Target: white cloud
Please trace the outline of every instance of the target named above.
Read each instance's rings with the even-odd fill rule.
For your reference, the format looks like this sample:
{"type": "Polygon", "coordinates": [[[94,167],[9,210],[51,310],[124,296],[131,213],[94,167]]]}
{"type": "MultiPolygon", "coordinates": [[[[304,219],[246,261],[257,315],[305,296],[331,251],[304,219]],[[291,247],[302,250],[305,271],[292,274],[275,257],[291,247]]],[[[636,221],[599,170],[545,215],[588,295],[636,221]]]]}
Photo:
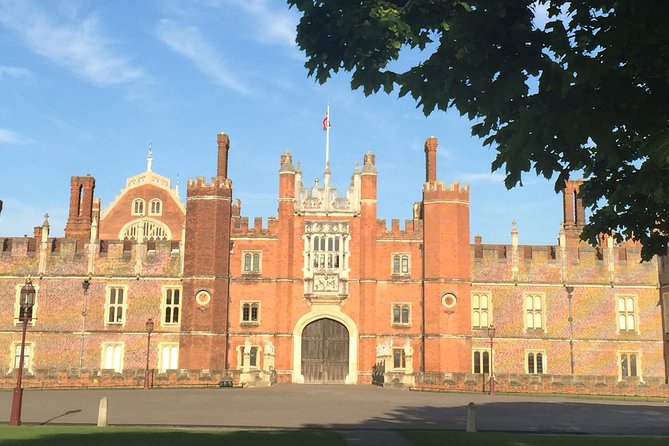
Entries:
{"type": "Polygon", "coordinates": [[[216,50],[213,45],[206,40],[198,28],[191,26],[182,26],[163,18],[156,29],[156,34],[161,41],[170,48],[188,59],[201,71],[208,76],[216,83],[242,93],[249,93],[248,88],[232,73],[216,50]]]}
{"type": "Polygon", "coordinates": [[[114,85],[137,80],[145,76],[141,69],[133,67],[129,61],[113,49],[113,42],[104,36],[100,24],[95,16],[89,16],[81,20],[60,18],[70,23],[57,22],[26,2],[9,1],[0,1],[0,23],[16,32],[31,50],[57,64],[67,68],[96,85],[114,85]]]}
{"type": "Polygon", "coordinates": [[[23,144],[28,141],[11,130],[0,128],[0,144],[23,144]]]}
{"type": "Polygon", "coordinates": [[[470,173],[460,175],[460,178],[465,181],[471,183],[482,182],[503,183],[505,178],[504,174],[498,173],[470,173]]]}
{"type": "Polygon", "coordinates": [[[0,66],[0,80],[4,77],[10,77],[25,78],[30,77],[32,73],[28,69],[20,67],[10,66],[0,66]]]}

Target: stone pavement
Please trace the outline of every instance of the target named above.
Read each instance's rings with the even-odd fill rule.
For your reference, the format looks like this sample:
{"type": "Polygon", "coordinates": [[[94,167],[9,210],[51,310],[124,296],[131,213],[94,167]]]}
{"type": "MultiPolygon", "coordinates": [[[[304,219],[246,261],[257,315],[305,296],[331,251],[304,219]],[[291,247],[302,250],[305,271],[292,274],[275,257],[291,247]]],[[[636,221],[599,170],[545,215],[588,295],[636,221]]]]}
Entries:
{"type": "MultiPolygon", "coordinates": [[[[465,430],[467,404],[471,401],[477,405],[478,430],[483,431],[515,431],[548,433],[669,435],[669,404],[662,402],[594,400],[554,397],[412,392],[365,385],[354,386],[282,384],[267,388],[231,389],[215,389],[89,390],[25,390],[22,422],[38,424],[96,424],[99,400],[104,396],[108,397],[110,425],[142,425],[254,429],[299,428],[332,429],[344,433],[350,444],[372,444],[372,436],[385,446],[407,444],[388,440],[395,431],[406,429],[440,429],[465,430]]],[[[11,391],[0,392],[0,422],[8,421],[11,402],[11,391]]],[[[395,438],[403,439],[399,433],[395,438]]]]}

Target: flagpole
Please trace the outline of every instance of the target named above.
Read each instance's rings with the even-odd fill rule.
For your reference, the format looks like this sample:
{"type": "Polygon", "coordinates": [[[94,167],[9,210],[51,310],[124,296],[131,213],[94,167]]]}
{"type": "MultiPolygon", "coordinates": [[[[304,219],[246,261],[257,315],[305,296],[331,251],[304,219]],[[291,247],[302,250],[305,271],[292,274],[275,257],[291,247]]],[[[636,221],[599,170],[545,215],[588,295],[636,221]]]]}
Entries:
{"type": "Polygon", "coordinates": [[[330,117],[329,104],[327,104],[326,113],[326,118],[327,122],[326,129],[326,168],[330,167],[329,166],[329,145],[330,123],[330,117]]]}

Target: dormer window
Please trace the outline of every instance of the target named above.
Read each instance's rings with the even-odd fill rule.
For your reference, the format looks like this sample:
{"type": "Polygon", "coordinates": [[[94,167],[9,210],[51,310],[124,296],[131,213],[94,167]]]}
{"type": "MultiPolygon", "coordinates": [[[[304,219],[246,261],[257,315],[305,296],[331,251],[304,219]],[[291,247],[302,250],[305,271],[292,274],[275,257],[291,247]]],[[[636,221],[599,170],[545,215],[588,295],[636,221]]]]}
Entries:
{"type": "Polygon", "coordinates": [[[157,199],[152,199],[149,203],[149,215],[157,216],[162,214],[162,204],[161,200],[157,199]]]}
{"type": "Polygon", "coordinates": [[[145,200],[139,198],[132,201],[132,215],[144,215],[145,205],[145,200]]]}

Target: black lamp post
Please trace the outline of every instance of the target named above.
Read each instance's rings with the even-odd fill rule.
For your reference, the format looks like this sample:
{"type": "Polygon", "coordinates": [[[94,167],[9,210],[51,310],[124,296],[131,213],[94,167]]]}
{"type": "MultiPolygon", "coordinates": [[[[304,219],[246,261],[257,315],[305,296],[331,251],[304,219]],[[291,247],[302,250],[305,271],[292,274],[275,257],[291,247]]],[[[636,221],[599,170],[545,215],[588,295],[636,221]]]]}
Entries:
{"type": "Polygon", "coordinates": [[[152,318],[149,318],[146,323],[145,327],[147,332],[147,343],[146,364],[145,373],[144,386],[144,390],[149,390],[149,366],[150,348],[150,344],[151,334],[154,329],[154,322],[152,318]]]}
{"type": "Polygon", "coordinates": [[[493,395],[495,391],[494,367],[493,346],[495,334],[495,329],[494,325],[489,325],[488,330],[487,328],[488,336],[490,339],[490,395],[493,395]]]}
{"type": "Polygon", "coordinates": [[[574,375],[574,348],[573,325],[572,298],[572,294],[575,289],[571,286],[566,286],[565,289],[567,293],[568,303],[568,320],[570,327],[570,339],[569,343],[570,349],[570,366],[571,374],[574,375]]]}
{"type": "Polygon", "coordinates": [[[84,343],[85,339],[85,331],[87,312],[87,296],[88,290],[90,286],[90,279],[88,278],[82,282],[83,295],[82,320],[82,325],[80,339],[80,345],[79,366],[80,370],[83,366],[84,343]]]}
{"type": "Polygon", "coordinates": [[[22,337],[19,364],[17,375],[17,381],[13,393],[12,404],[9,425],[13,426],[17,426],[21,425],[21,416],[23,389],[22,384],[27,326],[29,321],[32,320],[32,309],[34,305],[36,291],[29,277],[25,285],[22,287],[20,295],[20,309],[19,320],[23,322],[22,333],[22,337]]]}

